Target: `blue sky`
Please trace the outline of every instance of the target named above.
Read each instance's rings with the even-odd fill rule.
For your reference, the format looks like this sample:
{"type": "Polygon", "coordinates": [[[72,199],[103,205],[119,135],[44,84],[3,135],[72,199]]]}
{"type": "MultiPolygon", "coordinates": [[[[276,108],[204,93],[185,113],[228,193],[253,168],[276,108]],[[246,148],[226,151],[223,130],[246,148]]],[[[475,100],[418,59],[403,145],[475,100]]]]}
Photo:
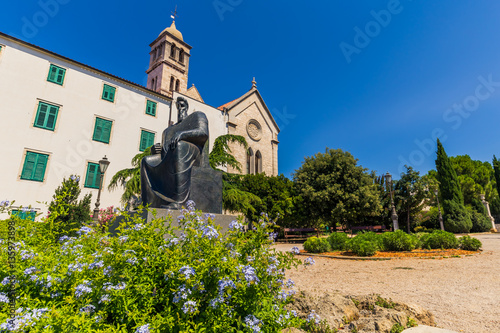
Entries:
{"type": "Polygon", "coordinates": [[[120,0],[97,1],[91,0],[6,1],[0,14],[0,31],[135,82],[145,84],[151,42],[171,23],[170,14],[177,4],[179,16],[175,23],[187,42],[193,47],[190,60],[189,86],[194,83],[208,104],[218,106],[242,95],[251,87],[252,77],[256,77],[259,90],[282,130],[279,136],[279,171],[289,177],[300,166],[305,157],[324,151],[326,147],[343,149],[352,153],[362,166],[380,173],[391,172],[397,178],[403,164],[409,164],[423,173],[434,167],[436,135],[441,138],[448,155],[469,154],[474,160],[491,161],[493,154],[500,155],[500,138],[497,133],[500,124],[500,45],[498,41],[500,2],[495,0],[387,1],[318,1],[306,3],[302,1],[222,0],[197,1],[191,0],[138,1],[120,0]]]}

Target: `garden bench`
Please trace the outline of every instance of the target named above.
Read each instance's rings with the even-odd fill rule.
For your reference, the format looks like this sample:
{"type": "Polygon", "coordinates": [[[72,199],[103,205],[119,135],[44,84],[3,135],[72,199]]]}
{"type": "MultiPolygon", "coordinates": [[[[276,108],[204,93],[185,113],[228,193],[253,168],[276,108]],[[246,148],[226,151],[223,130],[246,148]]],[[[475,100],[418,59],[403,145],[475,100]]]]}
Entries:
{"type": "Polygon", "coordinates": [[[377,225],[375,226],[354,226],[350,228],[352,233],[353,231],[362,230],[377,232],[383,232],[388,230],[385,226],[381,225],[377,225]]]}
{"type": "Polygon", "coordinates": [[[288,241],[289,238],[308,238],[310,233],[316,233],[317,237],[319,237],[319,231],[315,228],[284,228],[284,233],[285,241],[288,241]]]}

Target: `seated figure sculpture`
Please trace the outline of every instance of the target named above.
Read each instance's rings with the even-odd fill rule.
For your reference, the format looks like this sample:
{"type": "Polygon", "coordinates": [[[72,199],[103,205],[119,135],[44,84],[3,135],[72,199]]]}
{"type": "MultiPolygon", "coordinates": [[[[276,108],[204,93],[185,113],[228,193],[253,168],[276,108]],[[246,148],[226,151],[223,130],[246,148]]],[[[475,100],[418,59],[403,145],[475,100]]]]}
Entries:
{"type": "MultiPolygon", "coordinates": [[[[209,130],[207,116],[202,112],[197,112],[187,115],[188,103],[184,98],[178,97],[176,103],[178,114],[178,122],[174,125],[168,127],[163,131],[161,144],[151,147],[152,155],[144,158],[141,162],[141,195],[143,204],[153,208],[162,208],[179,209],[187,201],[196,199],[196,195],[193,195],[193,168],[197,169],[202,183],[209,181],[208,187],[214,187],[215,197],[222,196],[222,182],[221,173],[212,169],[208,163],[208,144],[209,130]],[[220,177],[220,185],[218,179],[220,177]]],[[[216,201],[214,210],[209,208],[204,211],[219,213],[218,205],[216,201]]],[[[198,184],[196,191],[207,187],[207,184],[198,184]]]]}

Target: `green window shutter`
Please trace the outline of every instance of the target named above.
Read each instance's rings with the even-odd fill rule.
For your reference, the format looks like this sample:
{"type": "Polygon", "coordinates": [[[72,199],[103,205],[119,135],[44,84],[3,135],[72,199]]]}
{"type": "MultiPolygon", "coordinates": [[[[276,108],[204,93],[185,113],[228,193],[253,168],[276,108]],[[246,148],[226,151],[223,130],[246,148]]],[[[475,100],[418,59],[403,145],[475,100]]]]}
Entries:
{"type": "Polygon", "coordinates": [[[38,127],[44,128],[45,120],[47,113],[48,105],[44,103],[40,102],[38,108],[37,116],[36,117],[35,122],[35,126],[38,127]]]}
{"type": "Polygon", "coordinates": [[[99,164],[89,162],[88,165],[85,182],[85,187],[92,188],[99,188],[100,175],[99,164]]]}
{"type": "Polygon", "coordinates": [[[149,101],[148,99],[147,103],[146,114],[154,116],[156,116],[156,111],[157,103],[152,101],[149,101]]]}
{"type": "Polygon", "coordinates": [[[114,102],[116,88],[112,87],[108,85],[104,84],[103,90],[102,99],[112,102],[114,102]]]}
{"type": "Polygon", "coordinates": [[[27,151],[29,152],[26,152],[25,160],[21,176],[21,179],[31,180],[35,167],[37,158],[37,154],[27,151]]]}
{"type": "Polygon", "coordinates": [[[32,180],[43,182],[47,163],[48,159],[48,155],[38,154],[38,157],[33,176],[32,180]]]}
{"type": "Polygon", "coordinates": [[[53,65],[50,66],[50,67],[48,76],[47,81],[62,85],[64,81],[65,73],[66,69],[53,65]]]}
{"type": "Polygon", "coordinates": [[[55,128],[59,107],[45,103],[39,102],[37,114],[35,120],[34,126],[37,127],[53,131],[55,128]]]}
{"type": "Polygon", "coordinates": [[[94,129],[93,140],[106,143],[109,143],[110,139],[110,135],[112,126],[112,121],[107,120],[99,118],[96,118],[95,128],[94,129]]]}
{"type": "Polygon", "coordinates": [[[48,160],[48,155],[44,154],[35,153],[33,152],[27,151],[23,168],[21,175],[21,179],[38,181],[43,182],[47,164],[48,160]]]}
{"type": "Polygon", "coordinates": [[[152,146],[154,143],[155,133],[150,132],[142,130],[141,133],[141,137],[139,150],[142,151],[143,151],[147,148],[152,146]]]}

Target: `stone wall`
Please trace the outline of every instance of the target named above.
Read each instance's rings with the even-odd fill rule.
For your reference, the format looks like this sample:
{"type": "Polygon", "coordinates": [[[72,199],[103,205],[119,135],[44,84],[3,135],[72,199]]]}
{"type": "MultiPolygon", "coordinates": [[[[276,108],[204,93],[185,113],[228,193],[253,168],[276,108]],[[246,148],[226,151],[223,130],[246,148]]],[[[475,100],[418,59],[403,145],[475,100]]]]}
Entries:
{"type": "MultiPolygon", "coordinates": [[[[277,136],[277,131],[271,119],[265,110],[263,105],[255,95],[252,95],[229,111],[229,120],[228,133],[243,136],[247,141],[254,155],[260,152],[262,159],[262,164],[261,171],[270,176],[278,174],[277,155],[277,141],[272,142],[277,136]]],[[[244,148],[238,144],[230,145],[232,153],[241,164],[243,174],[247,174],[247,155],[244,148]]],[[[228,172],[237,173],[237,170],[228,167],[228,172]]],[[[251,173],[254,169],[253,164],[251,169],[251,173]]]]}

